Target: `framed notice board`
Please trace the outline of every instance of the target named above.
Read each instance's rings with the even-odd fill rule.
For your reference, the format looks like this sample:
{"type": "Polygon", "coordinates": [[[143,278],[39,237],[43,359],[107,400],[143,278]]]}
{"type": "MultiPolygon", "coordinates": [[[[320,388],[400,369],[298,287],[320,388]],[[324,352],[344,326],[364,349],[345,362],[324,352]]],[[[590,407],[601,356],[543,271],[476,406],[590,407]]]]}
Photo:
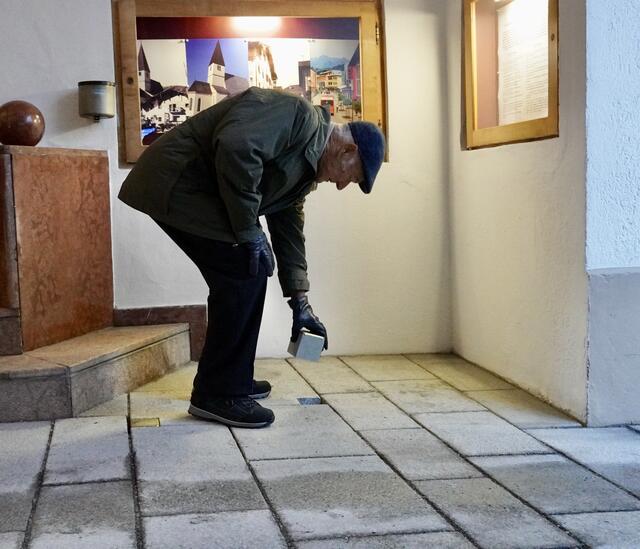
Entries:
{"type": "Polygon", "coordinates": [[[470,149],[558,136],[558,0],[464,0],[464,82],[466,125],[466,147],[470,149]]]}

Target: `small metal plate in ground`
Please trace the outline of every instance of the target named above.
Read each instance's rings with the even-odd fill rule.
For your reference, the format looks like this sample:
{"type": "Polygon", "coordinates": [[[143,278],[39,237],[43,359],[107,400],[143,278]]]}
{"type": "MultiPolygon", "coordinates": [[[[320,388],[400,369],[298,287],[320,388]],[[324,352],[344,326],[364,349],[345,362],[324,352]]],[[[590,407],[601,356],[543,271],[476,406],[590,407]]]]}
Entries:
{"type": "Polygon", "coordinates": [[[297,399],[299,403],[300,404],[304,406],[311,405],[317,405],[322,404],[322,401],[320,397],[298,397],[297,399]]]}
{"type": "Polygon", "coordinates": [[[144,427],[160,427],[160,421],[157,417],[155,418],[131,418],[131,428],[144,427]]]}

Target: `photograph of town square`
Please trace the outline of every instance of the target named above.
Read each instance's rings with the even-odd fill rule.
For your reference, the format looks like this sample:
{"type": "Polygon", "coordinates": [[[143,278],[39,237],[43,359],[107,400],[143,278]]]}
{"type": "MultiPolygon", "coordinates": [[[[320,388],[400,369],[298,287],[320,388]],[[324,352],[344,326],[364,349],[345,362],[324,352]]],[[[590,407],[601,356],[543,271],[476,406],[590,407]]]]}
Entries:
{"type": "Polygon", "coordinates": [[[328,110],[337,123],[361,119],[362,108],[358,19],[247,17],[210,17],[206,18],[138,18],[138,78],[139,82],[142,142],[147,145],[164,133],[205,109],[252,86],[279,90],[298,95],[328,110]],[[164,19],[160,25],[158,19],[164,19]]]}

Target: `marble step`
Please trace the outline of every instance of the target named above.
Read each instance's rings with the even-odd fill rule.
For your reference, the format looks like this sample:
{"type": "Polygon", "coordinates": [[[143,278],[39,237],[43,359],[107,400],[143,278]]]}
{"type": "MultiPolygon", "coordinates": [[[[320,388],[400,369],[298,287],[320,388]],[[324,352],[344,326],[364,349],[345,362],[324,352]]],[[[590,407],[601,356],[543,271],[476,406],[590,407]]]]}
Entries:
{"type": "Polygon", "coordinates": [[[190,359],[189,325],[185,323],[149,326],[111,327],[99,330],[55,344],[33,350],[20,355],[0,356],[0,422],[40,420],[73,417],[120,394],[126,393],[187,363],[190,359]]]}

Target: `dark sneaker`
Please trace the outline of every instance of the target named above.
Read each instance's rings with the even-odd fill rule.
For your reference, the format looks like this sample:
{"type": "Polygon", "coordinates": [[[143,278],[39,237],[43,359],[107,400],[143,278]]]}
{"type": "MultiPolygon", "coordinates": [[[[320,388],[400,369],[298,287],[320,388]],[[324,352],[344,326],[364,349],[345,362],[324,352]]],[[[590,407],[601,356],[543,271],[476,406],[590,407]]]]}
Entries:
{"type": "Polygon", "coordinates": [[[268,397],[271,391],[271,386],[269,382],[264,380],[260,381],[253,380],[253,385],[251,394],[249,394],[249,397],[255,399],[262,399],[268,397]]]}
{"type": "Polygon", "coordinates": [[[192,399],[188,412],[192,415],[202,419],[216,421],[228,425],[238,427],[257,428],[264,427],[270,424],[274,421],[275,417],[271,410],[263,407],[251,398],[245,397],[211,397],[201,401],[192,399]]]}

